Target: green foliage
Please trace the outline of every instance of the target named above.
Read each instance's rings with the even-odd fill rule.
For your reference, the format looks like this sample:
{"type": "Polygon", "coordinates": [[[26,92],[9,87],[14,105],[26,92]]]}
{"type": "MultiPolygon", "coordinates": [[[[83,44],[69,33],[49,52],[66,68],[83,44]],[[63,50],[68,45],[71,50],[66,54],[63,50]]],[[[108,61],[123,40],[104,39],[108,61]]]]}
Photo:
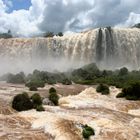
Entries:
{"type": "Polygon", "coordinates": [[[133,27],[140,28],[140,23],[138,23],[133,26],[133,27]]]}
{"type": "Polygon", "coordinates": [[[121,76],[129,74],[128,73],[128,69],[124,67],[120,69],[119,74],[121,76]]]}
{"type": "Polygon", "coordinates": [[[7,77],[7,83],[21,84],[25,83],[25,76],[23,72],[19,73],[14,75],[15,74],[9,74],[7,77]]]}
{"type": "Polygon", "coordinates": [[[78,81],[93,80],[98,77],[100,77],[101,74],[99,69],[97,67],[95,63],[90,63],[92,64],[89,64],[81,68],[74,70],[71,74],[71,79],[75,82],[77,83],[78,81]]]}
{"type": "Polygon", "coordinates": [[[41,96],[37,93],[36,93],[32,95],[31,98],[33,103],[35,107],[39,105],[42,105],[42,100],[41,96]]]}
{"type": "Polygon", "coordinates": [[[13,100],[12,103],[12,108],[13,108],[18,111],[23,111],[33,109],[33,108],[37,110],[38,111],[44,111],[44,109],[42,105],[42,100],[39,94],[37,93],[33,94],[30,99],[28,95],[25,91],[24,93],[16,95],[13,100]]]}
{"type": "Polygon", "coordinates": [[[21,93],[23,94],[19,94],[14,97],[12,103],[12,108],[13,108],[18,111],[23,111],[28,110],[33,108],[33,104],[30,99],[27,93],[21,93]]]}
{"type": "Polygon", "coordinates": [[[49,99],[54,105],[58,105],[59,96],[57,95],[55,87],[54,89],[52,86],[49,90],[49,99]]]}
{"type": "Polygon", "coordinates": [[[61,32],[60,31],[57,35],[61,37],[63,36],[63,33],[61,32]]]}
{"type": "Polygon", "coordinates": [[[9,31],[6,33],[0,33],[0,38],[9,39],[7,38],[12,38],[11,30],[7,30],[9,31]]]}
{"type": "Polygon", "coordinates": [[[69,79],[65,78],[67,79],[63,79],[62,84],[67,85],[71,85],[72,83],[69,79]]]}
{"type": "Polygon", "coordinates": [[[107,85],[101,84],[98,86],[97,85],[96,91],[99,92],[100,92],[104,95],[106,95],[110,93],[109,88],[107,85]]]}
{"type": "Polygon", "coordinates": [[[44,83],[53,84],[59,83],[66,84],[71,84],[71,80],[69,80],[69,79],[66,75],[65,73],[61,73],[57,72],[58,73],[53,73],[42,71],[34,70],[36,71],[32,72],[34,73],[27,76],[28,81],[43,81],[44,83]]]}
{"type": "Polygon", "coordinates": [[[124,97],[128,100],[140,100],[140,82],[134,82],[130,83],[125,87],[122,89],[122,93],[119,94],[115,97],[120,98],[118,97],[122,98],[121,97],[123,98],[124,97]]]}
{"type": "Polygon", "coordinates": [[[45,111],[44,107],[41,105],[37,105],[36,108],[37,111],[45,111]]]}
{"type": "Polygon", "coordinates": [[[86,124],[83,128],[82,134],[85,139],[90,139],[88,138],[92,135],[95,135],[94,129],[87,125],[86,124]]]}
{"type": "Polygon", "coordinates": [[[56,93],[56,89],[52,87],[49,89],[49,93],[56,93]]]}
{"type": "Polygon", "coordinates": [[[53,105],[58,105],[59,96],[55,93],[50,93],[49,96],[49,100],[53,102],[55,104],[53,105]]]}
{"type": "Polygon", "coordinates": [[[54,33],[52,32],[48,32],[46,33],[45,33],[44,37],[53,37],[54,35],[54,33]]]}
{"type": "Polygon", "coordinates": [[[38,88],[39,87],[44,87],[45,86],[45,82],[40,80],[35,80],[33,81],[34,80],[31,81],[26,83],[25,86],[30,87],[28,88],[34,87],[38,88]]]}
{"type": "Polygon", "coordinates": [[[28,88],[30,89],[28,90],[33,91],[38,91],[37,87],[33,86],[32,86],[28,88]]]}
{"type": "Polygon", "coordinates": [[[116,98],[122,98],[126,96],[125,93],[121,92],[122,93],[117,94],[116,98]]]}

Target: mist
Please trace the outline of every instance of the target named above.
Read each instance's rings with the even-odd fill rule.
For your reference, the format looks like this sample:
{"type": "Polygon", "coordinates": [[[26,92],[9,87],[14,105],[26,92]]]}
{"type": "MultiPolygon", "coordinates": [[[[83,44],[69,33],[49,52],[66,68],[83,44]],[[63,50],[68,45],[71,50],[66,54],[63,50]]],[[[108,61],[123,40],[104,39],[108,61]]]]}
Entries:
{"type": "Polygon", "coordinates": [[[136,28],[103,28],[101,29],[95,29],[80,33],[76,33],[71,35],[66,35],[62,37],[44,38],[18,38],[4,39],[0,39],[0,67],[1,65],[0,72],[1,75],[8,72],[15,73],[22,71],[26,73],[29,73],[36,69],[40,70],[53,72],[58,71],[62,72],[77,68],[90,63],[96,63],[99,68],[104,69],[110,69],[112,70],[123,67],[125,66],[131,70],[140,68],[140,55],[139,57],[140,51],[139,46],[140,34],[140,30],[136,28]]]}

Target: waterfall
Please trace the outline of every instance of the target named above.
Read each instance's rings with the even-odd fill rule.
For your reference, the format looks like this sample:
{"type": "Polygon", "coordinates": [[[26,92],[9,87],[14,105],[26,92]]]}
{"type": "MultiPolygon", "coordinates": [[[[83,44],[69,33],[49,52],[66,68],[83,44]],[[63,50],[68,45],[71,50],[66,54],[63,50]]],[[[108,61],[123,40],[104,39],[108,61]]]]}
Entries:
{"type": "Polygon", "coordinates": [[[76,33],[72,35],[66,35],[62,37],[44,38],[18,38],[4,39],[0,39],[0,67],[1,65],[0,73],[9,72],[14,72],[21,71],[30,72],[35,69],[46,70],[50,71],[55,70],[65,71],[69,69],[77,68],[86,64],[94,62],[102,69],[114,69],[123,67],[127,67],[130,69],[139,69],[140,65],[140,29],[134,28],[114,28],[109,27],[103,28],[95,29],[80,33],[76,33]]]}

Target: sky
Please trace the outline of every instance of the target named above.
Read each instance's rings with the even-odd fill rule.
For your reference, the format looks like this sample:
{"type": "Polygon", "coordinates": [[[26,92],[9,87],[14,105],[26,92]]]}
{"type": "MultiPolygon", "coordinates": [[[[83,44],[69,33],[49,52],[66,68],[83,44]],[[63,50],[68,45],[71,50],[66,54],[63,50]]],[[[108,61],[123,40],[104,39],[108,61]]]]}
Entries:
{"type": "Polygon", "coordinates": [[[100,27],[112,26],[115,27],[128,27],[140,22],[140,11],[139,4],[140,0],[0,0],[0,32],[6,32],[10,29],[15,36],[20,36],[27,37],[43,33],[49,31],[57,33],[58,32],[79,32],[90,29],[100,27]]]}

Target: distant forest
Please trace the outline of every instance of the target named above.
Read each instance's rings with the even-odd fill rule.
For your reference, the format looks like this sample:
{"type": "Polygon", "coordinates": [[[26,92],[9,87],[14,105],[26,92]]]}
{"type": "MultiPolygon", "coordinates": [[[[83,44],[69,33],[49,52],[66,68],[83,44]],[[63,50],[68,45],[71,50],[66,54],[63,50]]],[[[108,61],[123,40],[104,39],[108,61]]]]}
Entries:
{"type": "MultiPolygon", "coordinates": [[[[55,36],[57,36],[62,37],[63,35],[63,33],[61,32],[59,32],[55,34],[54,32],[48,32],[50,31],[46,32],[42,35],[39,35],[45,37],[45,38],[49,38],[55,36]]],[[[11,30],[7,30],[9,31],[6,33],[0,33],[0,38],[8,39],[9,38],[13,38],[13,36],[11,30]]]]}
{"type": "Polygon", "coordinates": [[[0,38],[5,38],[3,39],[12,38],[13,37],[11,31],[12,30],[8,30],[8,32],[6,33],[0,33],[0,38]]]}

